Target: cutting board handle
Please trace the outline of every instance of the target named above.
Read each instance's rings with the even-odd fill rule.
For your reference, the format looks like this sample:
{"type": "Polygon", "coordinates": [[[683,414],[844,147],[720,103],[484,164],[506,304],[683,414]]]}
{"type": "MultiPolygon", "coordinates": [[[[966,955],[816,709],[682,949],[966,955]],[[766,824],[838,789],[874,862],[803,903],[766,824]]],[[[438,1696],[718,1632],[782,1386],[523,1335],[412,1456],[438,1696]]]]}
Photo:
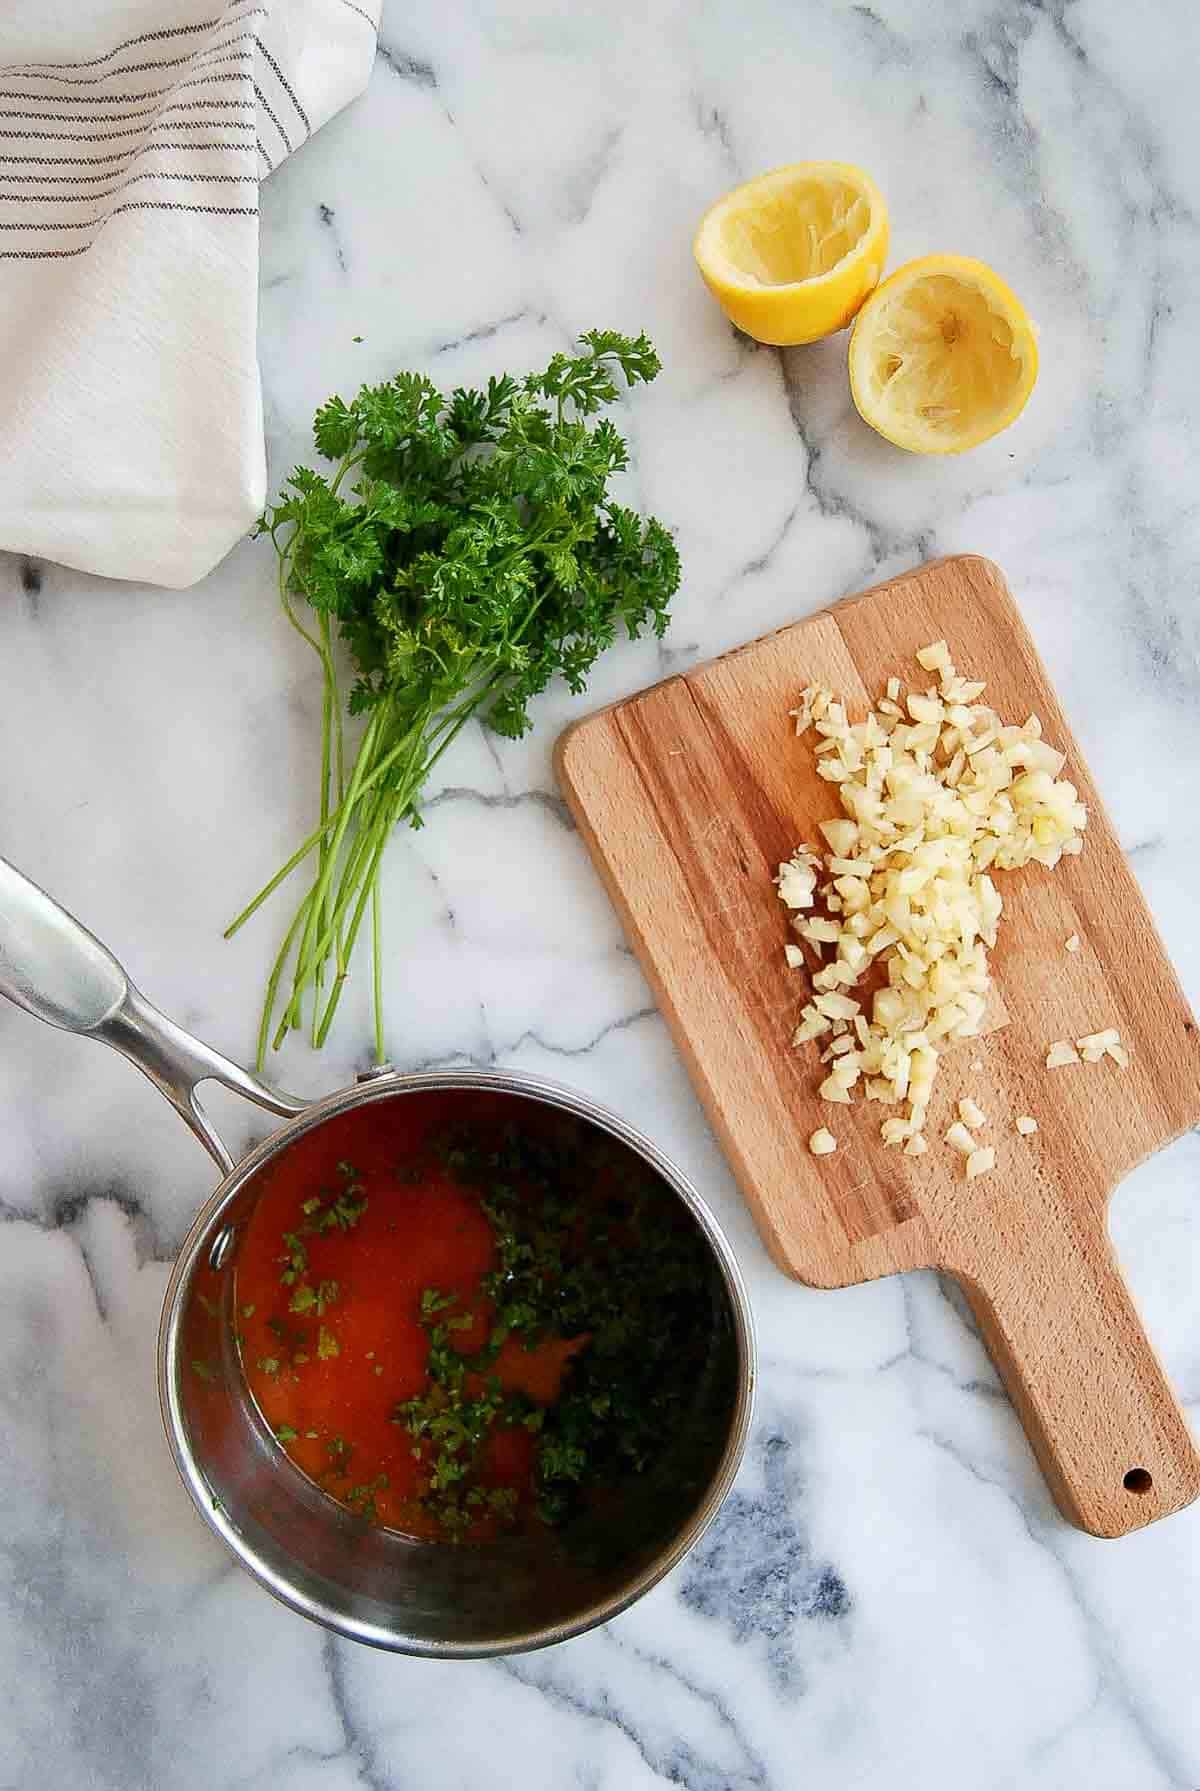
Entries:
{"type": "Polygon", "coordinates": [[[1093,1227],[1043,1194],[1022,1238],[979,1237],[969,1266],[958,1271],[985,1338],[1005,1380],[1058,1503],[1069,1520],[1096,1536],[1116,1538],[1185,1507],[1200,1495],[1200,1454],[1116,1263],[1102,1219],[1093,1227]]]}

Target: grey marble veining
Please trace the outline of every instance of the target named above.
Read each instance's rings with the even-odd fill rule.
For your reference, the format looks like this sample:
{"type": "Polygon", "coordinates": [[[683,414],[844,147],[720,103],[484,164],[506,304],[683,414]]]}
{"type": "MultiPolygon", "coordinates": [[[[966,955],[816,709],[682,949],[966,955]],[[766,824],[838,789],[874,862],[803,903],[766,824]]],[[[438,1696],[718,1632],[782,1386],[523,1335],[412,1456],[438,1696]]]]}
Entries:
{"type": "MultiPolygon", "coordinates": [[[[1193,1001],[1200,996],[1192,873],[1200,873],[1199,623],[1200,267],[1193,90],[1200,22],[1187,0],[1134,9],[1099,0],[883,0],[868,6],[792,0],[420,1],[387,7],[370,91],[283,167],[263,191],[261,349],[273,476],[308,454],[308,420],[326,393],[412,365],[447,383],[536,363],[593,323],[648,329],[665,360],[660,380],[623,407],[633,497],[676,529],[686,575],[667,640],[620,646],[596,669],[593,706],[940,552],[981,550],[1008,572],[1193,1001]],[[806,155],[861,162],[892,208],[892,264],[938,247],[983,255],[1009,279],[1041,326],[1042,378],[1020,424],[962,461],[914,461],[875,439],[852,412],[841,340],[780,354],[730,331],[691,268],[690,235],[706,202],[740,177],[806,155]]],[[[965,1785],[972,1791],[1189,1791],[1200,1785],[1200,1510],[1106,1545],[1062,1525],[957,1294],[925,1274],[828,1295],[789,1284],[767,1262],[552,780],[549,746],[582,705],[554,689],[522,743],[468,733],[441,765],[422,833],[397,838],[387,860],[389,1046],[397,1064],[500,1063],[558,1076],[641,1120],[709,1194],[748,1274],[762,1342],[762,1403],[743,1473],[716,1526],[675,1574],[605,1631],[511,1663],[441,1665],[382,1657],[329,1638],[281,1610],[233,1568],[190,1511],[159,1434],[153,1375],[154,1327],[171,1257],[210,1179],[204,1155],[147,1085],[114,1056],[0,1011],[0,1788],[117,1791],[573,1791],[780,1791],[965,1785]]],[[[0,561],[4,638],[2,849],[88,920],[157,1002],[224,1050],[247,1056],[278,910],[225,946],[220,928],[310,826],[320,692],[306,651],[277,615],[268,549],[247,542],[203,586],[182,595],[113,586],[32,562],[0,561]]],[[[1200,1141],[1193,1135],[1131,1178],[1114,1203],[1113,1234],[1156,1341],[1193,1413],[1200,1414],[1200,1141]]],[[[354,984],[324,1057],[289,1046],[279,1080],[314,1094],[344,1082],[369,1052],[365,990],[354,984]]],[[[231,1103],[220,1114],[237,1149],[265,1126],[231,1103]]]]}

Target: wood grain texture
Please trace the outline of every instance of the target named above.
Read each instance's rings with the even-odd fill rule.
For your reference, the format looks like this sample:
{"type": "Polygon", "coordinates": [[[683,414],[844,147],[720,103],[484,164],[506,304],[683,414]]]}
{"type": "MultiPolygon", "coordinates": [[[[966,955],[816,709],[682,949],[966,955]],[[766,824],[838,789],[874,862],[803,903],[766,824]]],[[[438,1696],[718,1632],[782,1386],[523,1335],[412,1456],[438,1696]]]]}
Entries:
{"type": "Polygon", "coordinates": [[[936,1266],[960,1277],[1064,1514],[1094,1535],[1120,1535],[1186,1505],[1200,1493],[1200,1457],[1115,1265],[1107,1235],[1106,1206],[1117,1181],[1146,1156],[1200,1121],[1200,1039],[1191,1013],[1002,574],[989,561],[967,555],[923,567],[587,718],[561,737],[556,760],[563,789],[775,1261],[788,1273],[815,1286],[837,1287],[920,1266],[936,1266]],[[855,720],[894,673],[924,686],[915,650],[944,637],[961,672],[988,680],[987,699],[1007,721],[1038,713],[1090,812],[1084,852],[1052,873],[1037,867],[996,876],[1006,907],[992,966],[998,996],[987,1035],[944,1054],[927,1125],[930,1153],[918,1160],[881,1146],[878,1104],[832,1107],[818,1100],[818,1047],[792,1051],[789,1038],[809,992],[808,973],[784,968],[785,916],[772,882],[777,865],[802,841],[820,843],[815,824],[839,812],[834,792],[815,773],[811,739],[796,739],[788,716],[805,684],[819,680],[843,695],[855,720]],[[959,1157],[938,1142],[968,1092],[991,1119],[980,1139],[997,1147],[996,1172],[967,1184],[959,1157]],[[1133,1054],[1127,1073],[1108,1062],[1046,1072],[1046,1045],[1114,1025],[1133,1054]],[[806,1140],[822,1124],[839,1138],[835,1156],[814,1160],[806,1140]],[[1030,1140],[1016,1136],[1013,1120],[1032,1112],[1042,1129],[1030,1140]],[[1076,955],[1063,949],[1072,932],[1084,942],[1076,955]]]}

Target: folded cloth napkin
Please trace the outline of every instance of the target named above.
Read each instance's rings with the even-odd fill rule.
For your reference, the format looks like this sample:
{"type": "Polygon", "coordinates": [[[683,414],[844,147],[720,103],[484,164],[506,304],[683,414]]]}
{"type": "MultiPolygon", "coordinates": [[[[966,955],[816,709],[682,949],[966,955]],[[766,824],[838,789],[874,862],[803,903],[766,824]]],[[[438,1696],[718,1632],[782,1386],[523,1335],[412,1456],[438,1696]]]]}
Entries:
{"type": "Polygon", "coordinates": [[[181,588],[202,577],[250,526],[266,498],[262,408],[256,356],[259,182],[323,122],[365,87],[374,57],[380,0],[43,0],[7,10],[0,30],[0,546],[105,575],[181,588]]]}

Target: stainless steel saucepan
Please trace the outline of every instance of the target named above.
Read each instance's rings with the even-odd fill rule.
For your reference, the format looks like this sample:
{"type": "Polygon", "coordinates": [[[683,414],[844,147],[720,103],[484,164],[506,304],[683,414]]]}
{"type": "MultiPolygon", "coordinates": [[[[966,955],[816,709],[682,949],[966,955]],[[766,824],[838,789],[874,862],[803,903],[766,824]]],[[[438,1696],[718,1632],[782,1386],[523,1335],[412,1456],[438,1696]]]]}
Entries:
{"type": "Polygon", "coordinates": [[[713,1519],[738,1469],[750,1420],[755,1370],[751,1315],[737,1263],[711,1211],[681,1172],[646,1137],[586,1097],[537,1078],[505,1072],[371,1073],[357,1085],[310,1105],[281,1093],[176,1026],[141,995],[106,948],[39,888],[0,858],[0,993],[54,1027],[104,1041],[130,1059],[170,1101],[216,1161],[224,1177],[191,1226],[168,1283],[159,1332],[158,1381],[164,1427],[174,1460],[201,1517],[259,1582],[290,1608],[348,1637],[394,1651],[445,1658],[500,1654],[545,1646],[602,1623],[637,1599],[686,1554],[713,1519]],[[368,1523],[322,1491],[281,1450],[247,1391],[235,1340],[234,1273],[240,1237],[261,1190],[264,1171],[314,1128],[336,1127],[347,1115],[429,1090],[497,1091],[515,1104],[557,1108],[610,1135],[646,1162],[687,1211],[705,1241],[713,1270],[711,1350],[680,1434],[663,1440],[668,1456],[650,1486],[558,1533],[461,1547],[418,1540],[368,1523]],[[197,1086],[213,1079],[288,1122],[236,1164],[197,1099],[197,1086]]]}

